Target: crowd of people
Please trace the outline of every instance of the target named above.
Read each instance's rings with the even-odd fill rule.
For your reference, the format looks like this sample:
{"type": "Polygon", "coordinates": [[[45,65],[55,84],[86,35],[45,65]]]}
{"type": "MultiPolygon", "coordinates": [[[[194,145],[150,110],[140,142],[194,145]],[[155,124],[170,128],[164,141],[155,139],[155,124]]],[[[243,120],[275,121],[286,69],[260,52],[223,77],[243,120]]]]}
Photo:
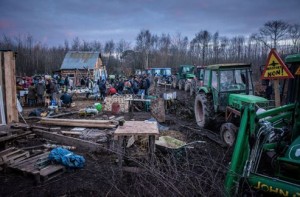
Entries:
{"type": "MultiPolygon", "coordinates": [[[[49,101],[55,101],[56,103],[69,106],[72,101],[72,96],[68,93],[74,89],[74,85],[73,80],[69,78],[69,76],[64,77],[64,78],[58,75],[52,77],[50,76],[42,76],[38,78],[23,78],[17,81],[17,89],[22,90],[26,89],[28,92],[26,96],[28,106],[40,106],[44,105],[49,101]]],[[[97,99],[104,101],[106,96],[110,95],[119,94],[119,95],[126,94],[143,95],[147,96],[149,94],[150,80],[148,76],[146,74],[142,75],[137,75],[129,77],[129,79],[119,78],[107,80],[99,78],[96,82],[89,77],[81,77],[80,82],[80,89],[84,88],[88,89],[86,96],[88,99],[92,94],[97,99]]]]}
{"type": "Polygon", "coordinates": [[[119,78],[108,80],[100,79],[93,84],[91,89],[92,91],[86,94],[87,99],[91,94],[95,95],[99,95],[100,96],[96,96],[96,99],[105,100],[106,95],[111,95],[118,94],[120,95],[125,94],[129,94],[140,95],[144,94],[146,97],[149,93],[150,81],[149,77],[145,74],[144,75],[140,75],[132,76],[128,79],[119,78]]]}

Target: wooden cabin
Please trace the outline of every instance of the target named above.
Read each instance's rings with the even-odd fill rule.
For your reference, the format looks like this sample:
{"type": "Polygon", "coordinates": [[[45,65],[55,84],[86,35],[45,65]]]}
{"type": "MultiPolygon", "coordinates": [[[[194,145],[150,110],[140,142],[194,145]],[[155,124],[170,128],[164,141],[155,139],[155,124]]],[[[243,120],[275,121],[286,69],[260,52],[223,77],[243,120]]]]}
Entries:
{"type": "Polygon", "coordinates": [[[102,79],[106,79],[107,75],[105,67],[102,62],[101,53],[99,52],[91,52],[73,51],[69,51],[66,55],[64,59],[60,69],[62,77],[66,77],[68,75],[70,79],[72,79],[74,83],[75,87],[80,85],[80,81],[82,77],[89,77],[96,81],[101,77],[102,79]]]}

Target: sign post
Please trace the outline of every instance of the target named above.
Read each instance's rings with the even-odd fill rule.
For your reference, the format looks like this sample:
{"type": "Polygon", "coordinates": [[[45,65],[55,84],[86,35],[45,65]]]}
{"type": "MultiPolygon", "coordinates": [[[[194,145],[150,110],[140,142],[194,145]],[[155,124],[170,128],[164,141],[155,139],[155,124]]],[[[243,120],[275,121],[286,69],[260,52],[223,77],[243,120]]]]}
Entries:
{"type": "Polygon", "coordinates": [[[281,101],[280,100],[279,82],[279,78],[280,79],[294,78],[292,74],[291,74],[289,70],[281,59],[277,53],[275,49],[271,49],[270,53],[269,53],[268,57],[264,70],[262,74],[261,79],[268,79],[273,80],[275,96],[275,103],[276,107],[280,106],[281,101]]]}

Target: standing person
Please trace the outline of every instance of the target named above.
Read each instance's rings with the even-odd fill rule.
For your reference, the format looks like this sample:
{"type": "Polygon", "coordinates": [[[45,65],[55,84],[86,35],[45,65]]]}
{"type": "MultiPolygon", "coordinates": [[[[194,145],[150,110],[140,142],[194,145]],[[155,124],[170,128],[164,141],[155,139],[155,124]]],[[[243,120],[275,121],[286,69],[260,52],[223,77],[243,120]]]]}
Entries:
{"type": "Polygon", "coordinates": [[[65,78],[64,83],[65,89],[64,87],[66,93],[68,91],[69,83],[69,79],[68,74],[65,78]]]}
{"type": "Polygon", "coordinates": [[[36,89],[34,85],[34,83],[31,83],[28,88],[28,93],[27,97],[28,101],[28,104],[30,107],[35,105],[36,101],[36,89]]]}
{"type": "Polygon", "coordinates": [[[100,95],[100,99],[104,101],[106,96],[106,83],[104,79],[100,82],[99,87],[100,95]]]}
{"type": "Polygon", "coordinates": [[[37,85],[36,86],[37,100],[37,104],[43,104],[44,100],[44,96],[46,88],[45,84],[43,80],[44,79],[40,79],[37,85]]]}
{"type": "Polygon", "coordinates": [[[52,95],[52,99],[56,101],[56,103],[59,103],[59,86],[56,80],[53,80],[52,82],[54,90],[53,91],[52,95]]]}
{"type": "Polygon", "coordinates": [[[149,92],[148,94],[148,91],[150,87],[150,81],[146,74],[145,74],[143,78],[143,87],[145,91],[145,95],[148,96],[149,92]]]}
{"type": "Polygon", "coordinates": [[[139,90],[139,82],[137,76],[135,76],[132,84],[133,92],[134,94],[138,94],[139,90]]]}
{"type": "Polygon", "coordinates": [[[270,80],[267,86],[265,91],[266,95],[266,99],[270,100],[271,98],[272,92],[273,94],[273,89],[271,81],[270,80]]]}
{"type": "Polygon", "coordinates": [[[71,92],[73,89],[74,85],[74,81],[70,78],[69,79],[69,85],[71,92]]]}
{"type": "Polygon", "coordinates": [[[124,87],[124,83],[122,79],[117,83],[117,90],[118,94],[123,94],[124,87]]]}
{"type": "Polygon", "coordinates": [[[46,92],[49,96],[51,101],[52,100],[54,99],[53,94],[55,91],[55,86],[51,81],[49,78],[47,81],[46,88],[46,92]]]}
{"type": "Polygon", "coordinates": [[[84,87],[85,85],[85,81],[83,77],[81,77],[81,82],[80,80],[81,87],[84,87]]]}

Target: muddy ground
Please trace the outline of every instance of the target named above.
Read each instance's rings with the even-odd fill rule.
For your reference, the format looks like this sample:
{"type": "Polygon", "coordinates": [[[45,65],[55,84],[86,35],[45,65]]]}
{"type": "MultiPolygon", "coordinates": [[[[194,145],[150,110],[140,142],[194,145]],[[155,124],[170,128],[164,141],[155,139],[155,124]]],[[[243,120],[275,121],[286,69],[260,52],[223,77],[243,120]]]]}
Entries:
{"type": "MultiPolygon", "coordinates": [[[[204,141],[204,143],[197,143],[186,149],[170,152],[156,148],[154,165],[150,165],[143,156],[144,148],[138,143],[129,149],[129,154],[125,159],[125,166],[135,167],[136,171],[132,172],[123,171],[123,176],[117,164],[117,156],[113,150],[105,149],[99,153],[74,150],[75,153],[83,156],[86,160],[86,164],[83,169],[75,170],[70,170],[58,177],[44,183],[36,184],[33,178],[11,170],[6,170],[2,169],[0,172],[0,196],[224,196],[224,190],[223,185],[232,150],[219,144],[211,139],[217,138],[218,134],[210,134],[202,135],[204,131],[199,130],[194,120],[193,113],[194,97],[190,98],[189,93],[177,90],[177,100],[172,104],[173,106],[166,114],[166,122],[160,124],[169,128],[169,131],[161,131],[161,135],[170,135],[176,138],[187,142],[200,141],[204,141]]],[[[45,139],[36,138],[29,139],[21,144],[16,141],[12,141],[8,146],[25,147],[45,143],[45,139]]],[[[95,100],[87,100],[83,98],[75,98],[76,107],[72,108],[64,109],[65,112],[81,109],[94,104],[95,100]]],[[[134,111],[132,119],[137,120],[146,120],[152,117],[150,112],[142,112],[134,111]]],[[[100,119],[105,115],[110,116],[112,112],[104,112],[101,114],[85,117],[89,119],[100,119]]],[[[33,108],[24,107],[24,116],[26,117],[33,108]]],[[[76,114],[63,118],[82,118],[76,114]]],[[[119,114],[124,116],[126,121],[130,119],[128,114],[119,114]]],[[[28,120],[30,124],[36,124],[36,120],[28,120]]],[[[160,93],[164,92],[164,88],[160,88],[160,93]]]]}

